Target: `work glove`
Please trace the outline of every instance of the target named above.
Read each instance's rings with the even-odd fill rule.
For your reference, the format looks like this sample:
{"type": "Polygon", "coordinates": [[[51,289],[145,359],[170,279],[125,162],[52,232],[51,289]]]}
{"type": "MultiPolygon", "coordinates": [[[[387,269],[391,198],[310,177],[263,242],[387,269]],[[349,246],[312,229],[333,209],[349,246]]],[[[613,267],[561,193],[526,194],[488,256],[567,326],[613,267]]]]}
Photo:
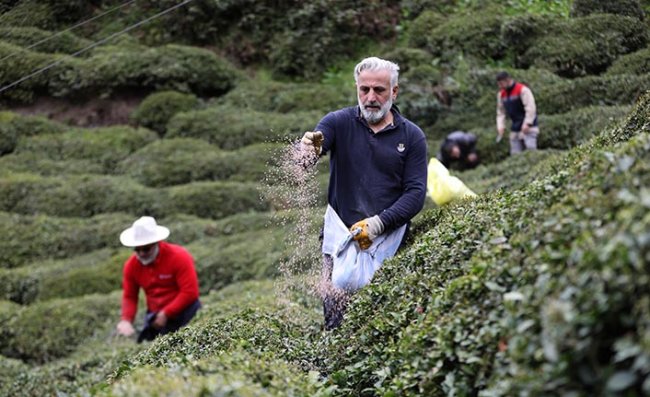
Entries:
{"type": "Polygon", "coordinates": [[[323,139],[324,137],[322,132],[318,131],[314,132],[306,132],[301,139],[301,143],[306,146],[310,146],[313,147],[315,152],[317,156],[321,154],[322,148],[323,139]]]}
{"type": "Polygon", "coordinates": [[[377,214],[375,216],[364,219],[354,224],[350,229],[350,230],[354,235],[354,240],[358,242],[359,246],[362,250],[368,249],[372,244],[373,240],[383,233],[384,229],[383,223],[377,214]],[[358,229],[362,229],[358,234],[354,232],[358,229]]]}

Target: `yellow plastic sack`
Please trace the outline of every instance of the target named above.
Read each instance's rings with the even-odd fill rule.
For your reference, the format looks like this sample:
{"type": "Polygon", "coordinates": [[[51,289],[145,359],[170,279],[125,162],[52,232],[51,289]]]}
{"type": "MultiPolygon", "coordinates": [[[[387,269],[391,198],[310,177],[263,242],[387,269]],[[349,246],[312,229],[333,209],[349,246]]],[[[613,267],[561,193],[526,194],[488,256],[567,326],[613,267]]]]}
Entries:
{"type": "Polygon", "coordinates": [[[446,167],[435,158],[431,158],[428,167],[428,178],[427,187],[429,195],[438,206],[448,203],[454,200],[466,197],[474,197],[478,196],[461,181],[461,180],[454,176],[450,176],[446,167]]]}

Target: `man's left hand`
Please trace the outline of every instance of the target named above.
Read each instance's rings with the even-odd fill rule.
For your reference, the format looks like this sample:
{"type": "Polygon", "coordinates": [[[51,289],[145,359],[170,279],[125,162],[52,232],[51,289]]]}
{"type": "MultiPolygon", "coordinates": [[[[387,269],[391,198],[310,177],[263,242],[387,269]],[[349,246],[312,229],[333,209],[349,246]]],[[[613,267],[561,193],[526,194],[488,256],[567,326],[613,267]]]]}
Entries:
{"type": "Polygon", "coordinates": [[[521,133],[526,134],[529,132],[530,128],[530,126],[529,125],[524,123],[522,126],[521,133]]]}
{"type": "Polygon", "coordinates": [[[167,323],[167,317],[163,310],[157,313],[156,317],[152,323],[152,326],[157,329],[160,329],[165,327],[167,323]]]}
{"type": "Polygon", "coordinates": [[[364,219],[354,224],[350,229],[351,232],[359,228],[362,231],[354,236],[354,240],[357,241],[361,249],[368,249],[371,245],[373,240],[377,238],[384,230],[384,226],[381,220],[378,215],[364,219]]]}

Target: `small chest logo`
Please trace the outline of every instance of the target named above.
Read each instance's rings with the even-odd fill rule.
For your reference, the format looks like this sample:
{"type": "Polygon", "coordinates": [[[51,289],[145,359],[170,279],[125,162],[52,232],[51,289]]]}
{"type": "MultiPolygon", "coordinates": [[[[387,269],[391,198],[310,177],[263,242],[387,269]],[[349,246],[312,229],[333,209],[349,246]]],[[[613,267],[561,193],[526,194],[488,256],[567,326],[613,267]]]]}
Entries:
{"type": "Polygon", "coordinates": [[[168,279],[172,278],[172,275],[170,274],[160,274],[159,277],[161,279],[168,279]]]}
{"type": "Polygon", "coordinates": [[[403,153],[405,149],[405,145],[403,143],[399,143],[397,146],[397,151],[401,153],[402,151],[403,153]]]}

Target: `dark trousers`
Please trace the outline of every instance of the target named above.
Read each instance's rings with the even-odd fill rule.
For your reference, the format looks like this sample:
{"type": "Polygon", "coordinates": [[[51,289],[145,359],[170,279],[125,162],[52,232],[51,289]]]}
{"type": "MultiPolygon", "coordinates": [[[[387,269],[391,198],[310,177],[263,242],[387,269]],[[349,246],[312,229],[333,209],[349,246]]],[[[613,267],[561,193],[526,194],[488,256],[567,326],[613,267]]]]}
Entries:
{"type": "Polygon", "coordinates": [[[159,335],[162,335],[174,332],[183,326],[187,325],[201,307],[202,305],[198,299],[184,309],[177,317],[168,319],[167,323],[163,328],[157,329],[152,326],[152,324],[158,312],[147,312],[145,318],[144,327],[140,333],[138,339],[138,343],[140,343],[144,340],[150,341],[159,335]]]}
{"type": "Polygon", "coordinates": [[[322,291],[321,291],[323,303],[324,325],[324,329],[329,331],[338,327],[342,322],[349,300],[349,294],[344,291],[333,286],[332,281],[333,259],[330,255],[323,254],[322,283],[322,291]]]}

